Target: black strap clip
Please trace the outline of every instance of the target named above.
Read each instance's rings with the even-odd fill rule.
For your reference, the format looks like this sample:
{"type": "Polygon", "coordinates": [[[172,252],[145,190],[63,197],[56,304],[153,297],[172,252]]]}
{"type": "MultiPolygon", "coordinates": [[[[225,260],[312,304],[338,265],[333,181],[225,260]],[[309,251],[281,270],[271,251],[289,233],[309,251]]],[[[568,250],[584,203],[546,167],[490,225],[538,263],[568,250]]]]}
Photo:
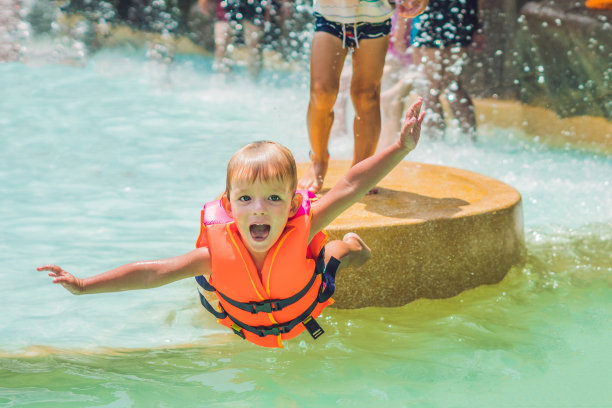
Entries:
{"type": "Polygon", "coordinates": [[[238,325],[234,324],[232,324],[231,328],[235,334],[242,338],[243,339],[245,339],[245,335],[243,331],[238,325]]]}
{"type": "Polygon", "coordinates": [[[257,328],[260,333],[256,333],[261,337],[264,337],[269,335],[273,335],[277,336],[285,332],[282,330],[282,326],[271,326],[269,327],[261,327],[257,328]]]}
{"type": "Polygon", "coordinates": [[[302,323],[303,323],[305,327],[313,338],[313,339],[317,339],[319,337],[325,332],[312,316],[308,316],[302,323]]]}
{"type": "Polygon", "coordinates": [[[250,302],[249,305],[253,308],[249,313],[255,314],[260,312],[271,313],[282,309],[277,301],[269,300],[262,302],[250,302]]]}

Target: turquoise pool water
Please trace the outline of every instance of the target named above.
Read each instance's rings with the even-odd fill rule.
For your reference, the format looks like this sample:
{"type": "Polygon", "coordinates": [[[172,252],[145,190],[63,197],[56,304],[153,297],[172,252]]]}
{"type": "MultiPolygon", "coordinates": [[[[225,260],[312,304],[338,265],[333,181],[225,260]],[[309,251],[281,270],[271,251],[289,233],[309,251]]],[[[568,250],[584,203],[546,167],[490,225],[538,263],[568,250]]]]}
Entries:
{"type": "MultiPolygon", "coordinates": [[[[321,321],[327,333],[316,342],[302,335],[281,351],[256,348],[227,333],[201,310],[192,280],[179,282],[155,290],[77,297],[50,283],[45,275],[34,270],[37,265],[52,262],[85,277],[133,260],[164,258],[192,250],[197,235],[200,206],[223,190],[225,162],[236,149],[254,139],[272,139],[288,145],[299,160],[307,160],[306,126],[307,82],[303,75],[267,72],[258,85],[239,78],[224,83],[210,72],[211,61],[202,57],[179,57],[170,68],[146,60],[143,50],[99,52],[83,65],[0,63],[0,271],[2,294],[0,309],[0,407],[196,407],[201,406],[266,407],[379,406],[408,407],[610,407],[612,399],[609,381],[612,375],[612,159],[608,156],[565,149],[551,149],[510,132],[482,127],[482,141],[474,145],[452,137],[446,143],[424,139],[409,160],[453,166],[484,173],[515,186],[523,196],[528,259],[524,266],[513,268],[500,284],[480,287],[450,299],[417,301],[400,308],[330,309],[321,321]]],[[[334,157],[347,158],[352,150],[350,139],[335,138],[331,147],[334,157]]]]}

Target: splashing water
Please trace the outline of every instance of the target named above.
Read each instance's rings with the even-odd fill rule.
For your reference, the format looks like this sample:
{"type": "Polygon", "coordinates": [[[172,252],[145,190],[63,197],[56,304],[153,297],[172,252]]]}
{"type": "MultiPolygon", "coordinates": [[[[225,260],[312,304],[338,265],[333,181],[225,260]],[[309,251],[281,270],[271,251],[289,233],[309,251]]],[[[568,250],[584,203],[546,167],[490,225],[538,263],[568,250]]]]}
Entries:
{"type": "MultiPolygon", "coordinates": [[[[566,149],[552,149],[521,137],[521,133],[482,128],[481,142],[473,144],[456,135],[445,142],[424,139],[409,160],[454,166],[483,173],[515,186],[523,196],[528,256],[526,264],[512,269],[500,284],[473,289],[448,300],[420,300],[399,308],[369,308],[358,310],[327,310],[320,322],[327,333],[315,342],[303,335],[279,350],[259,349],[229,334],[200,308],[194,284],[190,279],[152,290],[78,297],[50,284],[34,267],[52,261],[81,276],[89,276],[132,260],[165,258],[192,250],[197,235],[200,206],[223,190],[226,161],[237,148],[252,140],[271,139],[287,145],[300,161],[308,158],[305,116],[308,94],[304,75],[266,71],[259,85],[236,77],[227,82],[212,74],[209,58],[178,56],[169,68],[146,60],[144,50],[106,50],[90,58],[84,66],[0,64],[0,124],[2,130],[0,156],[0,242],[3,301],[0,305],[0,405],[60,407],[107,406],[338,406],[557,406],[607,406],[612,398],[608,383],[612,358],[612,292],[611,157],[566,149]]],[[[332,156],[347,159],[353,149],[350,139],[332,139],[332,156]]]]}

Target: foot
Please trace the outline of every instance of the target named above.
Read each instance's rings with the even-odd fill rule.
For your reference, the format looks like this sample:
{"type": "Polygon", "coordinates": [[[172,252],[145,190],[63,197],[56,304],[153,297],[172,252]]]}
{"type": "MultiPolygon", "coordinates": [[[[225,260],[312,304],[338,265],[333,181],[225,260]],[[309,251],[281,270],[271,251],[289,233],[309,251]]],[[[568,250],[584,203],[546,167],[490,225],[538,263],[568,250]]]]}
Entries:
{"type": "Polygon", "coordinates": [[[308,190],[314,193],[318,193],[322,189],[324,180],[327,170],[329,157],[322,160],[320,160],[311,155],[311,164],[305,175],[301,179],[298,183],[298,188],[308,190]]]}
{"type": "Polygon", "coordinates": [[[371,256],[371,250],[359,236],[356,233],[350,232],[343,237],[343,241],[348,244],[351,251],[351,265],[357,268],[363,265],[371,256]]]}

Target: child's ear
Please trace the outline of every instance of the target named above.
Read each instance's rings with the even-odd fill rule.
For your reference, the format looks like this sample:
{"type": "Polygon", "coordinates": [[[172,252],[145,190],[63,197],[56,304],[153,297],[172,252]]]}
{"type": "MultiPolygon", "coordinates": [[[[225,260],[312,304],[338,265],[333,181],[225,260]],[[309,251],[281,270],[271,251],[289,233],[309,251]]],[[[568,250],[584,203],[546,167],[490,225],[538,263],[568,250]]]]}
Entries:
{"type": "Polygon", "coordinates": [[[301,194],[297,193],[295,193],[292,200],[291,205],[290,212],[289,216],[292,217],[296,214],[301,206],[303,198],[301,194]]]}
{"type": "Polygon", "coordinates": [[[231,207],[231,204],[226,192],[225,191],[221,197],[221,203],[223,207],[228,215],[229,216],[233,218],[231,207]]]}

